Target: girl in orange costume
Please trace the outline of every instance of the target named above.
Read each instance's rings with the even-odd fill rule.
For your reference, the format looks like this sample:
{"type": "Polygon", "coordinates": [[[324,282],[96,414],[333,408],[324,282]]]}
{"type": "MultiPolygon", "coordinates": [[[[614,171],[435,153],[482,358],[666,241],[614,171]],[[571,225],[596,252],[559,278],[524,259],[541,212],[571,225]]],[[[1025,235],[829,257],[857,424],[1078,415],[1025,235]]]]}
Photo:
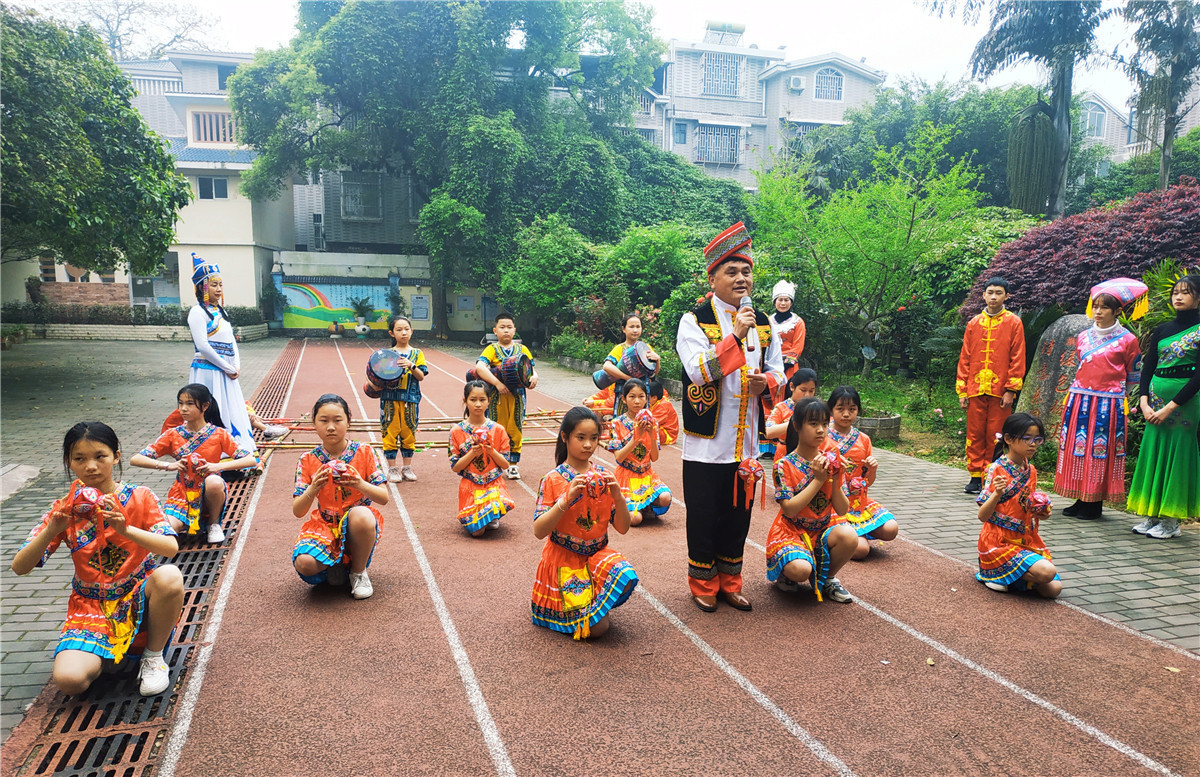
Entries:
{"type": "Polygon", "coordinates": [[[486,530],[498,528],[500,518],[516,506],[507,491],[501,476],[508,465],[509,438],[503,427],[486,417],[489,401],[485,383],[474,379],[464,386],[464,402],[466,419],[450,429],[449,451],[452,470],[460,475],[458,519],[466,531],[474,537],[481,537],[486,530]]]}
{"type": "Polygon", "coordinates": [[[374,593],[367,573],[383,524],[383,517],[372,501],[385,506],[389,500],[385,476],[370,446],[345,439],[350,417],[347,401],[335,394],[325,394],[317,399],[312,412],[314,426],[323,443],[303,455],[297,465],[292,513],[298,518],[304,517],[315,502],[317,507],[302,527],[293,551],[293,566],[304,581],[312,585],[328,582],[333,586],[344,584],[348,567],[352,597],[364,600],[374,593]]]}
{"type": "Polygon", "coordinates": [[[867,557],[870,551],[869,539],[888,541],[895,539],[898,534],[898,525],[893,515],[881,504],[868,496],[868,488],[876,479],[878,463],[873,454],[873,447],[869,436],[853,426],[862,409],[861,396],[852,386],[838,386],[831,394],[829,402],[832,417],[828,438],[829,447],[835,447],[847,464],[844,486],[849,502],[849,509],[845,516],[858,535],[858,545],[852,557],[857,560],[867,557]]]}
{"type": "Polygon", "coordinates": [[[638,582],[636,572],[620,553],[607,548],[610,523],[621,535],[629,531],[630,515],[614,474],[590,462],[600,442],[600,421],[590,409],[575,406],[564,415],[555,449],[556,468],[542,477],[535,506],[534,536],[546,539],[536,574],[532,597],[532,623],[582,639],[601,636],[609,627],[608,612],[628,599],[638,582]]]}
{"type": "Polygon", "coordinates": [[[610,439],[606,448],[613,453],[618,465],[616,477],[629,509],[632,525],[639,525],[645,517],[660,516],[668,511],[672,498],[669,489],[654,472],[653,463],[659,459],[660,445],[660,434],[656,420],[651,416],[647,418],[639,414],[646,409],[648,399],[645,383],[639,379],[631,379],[625,382],[623,397],[627,412],[611,421],[610,439]]]}

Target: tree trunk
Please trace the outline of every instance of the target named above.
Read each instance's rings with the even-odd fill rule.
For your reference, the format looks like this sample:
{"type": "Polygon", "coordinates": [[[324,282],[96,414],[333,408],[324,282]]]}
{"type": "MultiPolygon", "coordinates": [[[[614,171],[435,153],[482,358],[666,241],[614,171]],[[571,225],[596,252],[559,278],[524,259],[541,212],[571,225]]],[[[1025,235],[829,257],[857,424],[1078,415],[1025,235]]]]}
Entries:
{"type": "Polygon", "coordinates": [[[1158,186],[1158,190],[1165,190],[1169,182],[1175,136],[1177,132],[1179,121],[1178,111],[1180,99],[1174,82],[1175,76],[1175,63],[1171,62],[1169,76],[1169,94],[1164,119],[1164,131],[1161,154],[1158,186]]]}
{"type": "Polygon", "coordinates": [[[1052,74],[1052,88],[1051,103],[1053,110],[1053,121],[1057,139],[1055,158],[1051,181],[1049,202],[1046,215],[1051,221],[1063,217],[1065,209],[1066,189],[1071,143],[1071,108],[1074,56],[1068,55],[1055,63],[1052,74]]]}
{"type": "Polygon", "coordinates": [[[446,314],[447,289],[448,281],[446,273],[439,262],[436,267],[431,273],[431,312],[432,330],[431,334],[433,338],[444,340],[449,337],[448,320],[446,314]]]}

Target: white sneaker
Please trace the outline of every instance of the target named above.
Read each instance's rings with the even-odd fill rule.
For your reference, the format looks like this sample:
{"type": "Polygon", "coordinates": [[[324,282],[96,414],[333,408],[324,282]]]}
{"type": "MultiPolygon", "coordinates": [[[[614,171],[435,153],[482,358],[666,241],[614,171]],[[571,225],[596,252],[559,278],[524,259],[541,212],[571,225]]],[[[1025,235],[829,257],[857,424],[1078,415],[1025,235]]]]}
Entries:
{"type": "Polygon", "coordinates": [[[279,425],[267,425],[262,431],[262,435],[265,440],[270,440],[282,437],[289,433],[290,429],[287,427],[279,425]]]}
{"type": "Polygon", "coordinates": [[[336,563],[327,570],[326,582],[332,586],[342,586],[346,584],[347,580],[347,569],[345,565],[341,563],[336,563]]]}
{"type": "Polygon", "coordinates": [[[834,601],[842,603],[853,602],[853,597],[844,587],[837,578],[831,578],[826,584],[823,590],[824,596],[834,601]]]}
{"type": "Polygon", "coordinates": [[[1158,539],[1166,539],[1180,536],[1182,533],[1177,519],[1164,519],[1146,533],[1146,536],[1158,539]]]}
{"type": "Polygon", "coordinates": [[[403,477],[399,468],[395,466],[391,466],[388,470],[387,478],[389,482],[397,483],[402,481],[403,477]]]}
{"type": "Polygon", "coordinates": [[[1132,531],[1139,534],[1146,535],[1160,523],[1161,519],[1148,517],[1146,519],[1132,527],[1132,531]]]}
{"type": "Polygon", "coordinates": [[[985,581],[984,584],[988,589],[999,592],[1006,592],[1010,589],[1008,585],[990,581],[985,581]]]}
{"type": "Polygon", "coordinates": [[[226,540],[226,535],[221,525],[217,523],[211,523],[208,525],[207,536],[207,541],[211,544],[217,544],[222,543],[226,540]]]}
{"type": "Polygon", "coordinates": [[[520,476],[518,468],[515,464],[508,466],[506,473],[506,477],[511,480],[519,480],[520,476]]]}
{"type": "Polygon", "coordinates": [[[139,691],[142,696],[152,696],[160,694],[167,689],[170,684],[169,668],[160,655],[156,657],[143,657],[140,662],[139,671],[139,691]]]}
{"type": "Polygon", "coordinates": [[[415,472],[411,466],[404,466],[400,471],[402,479],[406,481],[417,481],[418,479],[415,472]]]}
{"type": "Polygon", "coordinates": [[[351,588],[351,595],[356,599],[363,599],[368,598],[373,595],[373,587],[370,581],[366,569],[361,573],[355,573],[351,572],[349,576],[351,588]]]}
{"type": "Polygon", "coordinates": [[[787,593],[797,593],[800,589],[800,585],[781,574],[779,578],[775,582],[775,586],[781,591],[787,593]]]}

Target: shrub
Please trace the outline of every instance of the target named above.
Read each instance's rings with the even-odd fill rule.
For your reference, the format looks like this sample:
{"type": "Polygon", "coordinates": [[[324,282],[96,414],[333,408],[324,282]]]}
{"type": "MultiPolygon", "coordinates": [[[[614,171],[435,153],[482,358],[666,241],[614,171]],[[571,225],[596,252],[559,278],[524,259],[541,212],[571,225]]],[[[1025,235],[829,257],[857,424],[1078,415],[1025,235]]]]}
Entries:
{"type": "Polygon", "coordinates": [[[84,313],[86,320],[82,323],[106,325],[130,325],[132,321],[132,310],[129,306],[119,305],[93,305],[88,307],[84,313]]]}
{"type": "Polygon", "coordinates": [[[236,327],[256,325],[264,323],[262,311],[256,307],[226,307],[225,311],[229,318],[231,324],[236,327]]]}
{"type": "Polygon", "coordinates": [[[147,310],[146,323],[150,325],[169,326],[175,326],[186,325],[186,313],[180,306],[174,305],[164,305],[147,310]]]}
{"type": "MultiPolygon", "coordinates": [[[[1139,278],[1162,259],[1172,257],[1190,266],[1200,260],[1200,186],[1194,179],[1162,191],[1141,194],[1112,208],[1098,208],[1030,230],[1021,237],[1003,246],[985,271],[980,274],[966,299],[979,300],[989,277],[1000,274],[1012,283],[1009,307],[1031,309],[1061,305],[1069,312],[1083,312],[1092,286],[1102,280],[1121,276],[1139,278]]],[[[964,319],[976,309],[975,304],[963,308],[964,319]]]]}

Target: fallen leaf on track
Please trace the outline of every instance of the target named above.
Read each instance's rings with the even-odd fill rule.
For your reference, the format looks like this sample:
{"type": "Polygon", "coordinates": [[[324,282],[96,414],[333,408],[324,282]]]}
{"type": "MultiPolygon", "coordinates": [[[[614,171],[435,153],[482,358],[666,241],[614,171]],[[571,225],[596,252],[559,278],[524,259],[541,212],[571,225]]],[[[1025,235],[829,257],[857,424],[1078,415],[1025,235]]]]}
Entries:
{"type": "Polygon", "coordinates": [[[1173,673],[1179,673],[1181,670],[1177,668],[1168,666],[1167,666],[1163,668],[1173,673]]]}
{"type": "Polygon", "coordinates": [[[926,663],[930,666],[934,666],[935,664],[934,660],[931,658],[927,658],[926,663]]]}

